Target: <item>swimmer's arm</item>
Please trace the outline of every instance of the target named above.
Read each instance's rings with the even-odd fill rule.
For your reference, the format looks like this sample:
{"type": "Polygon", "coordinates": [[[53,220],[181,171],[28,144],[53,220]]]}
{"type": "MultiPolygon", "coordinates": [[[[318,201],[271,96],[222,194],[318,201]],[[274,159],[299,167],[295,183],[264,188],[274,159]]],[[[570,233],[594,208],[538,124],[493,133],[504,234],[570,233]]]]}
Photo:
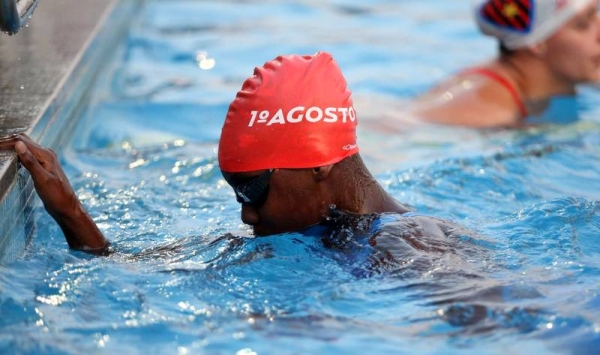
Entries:
{"type": "Polygon", "coordinates": [[[97,254],[105,253],[109,243],[82,205],[78,199],[53,151],[40,146],[24,135],[20,135],[13,138],[0,142],[0,150],[15,150],[22,164],[30,173],[36,190],[46,210],[55,220],[62,230],[70,248],[97,254]]]}
{"type": "Polygon", "coordinates": [[[51,213],[45,203],[46,209],[55,220],[61,228],[68,244],[70,248],[83,251],[94,254],[102,254],[106,253],[110,243],[103,235],[95,223],[78,200],[77,205],[71,212],[60,214],[51,213]]]}

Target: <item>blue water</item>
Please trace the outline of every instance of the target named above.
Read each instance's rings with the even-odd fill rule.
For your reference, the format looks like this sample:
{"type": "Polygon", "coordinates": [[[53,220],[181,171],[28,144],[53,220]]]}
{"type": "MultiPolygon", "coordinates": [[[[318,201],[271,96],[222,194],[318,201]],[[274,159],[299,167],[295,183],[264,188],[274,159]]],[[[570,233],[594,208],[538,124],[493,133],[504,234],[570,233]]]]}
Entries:
{"type": "Polygon", "coordinates": [[[600,102],[597,88],[583,88],[574,103],[578,111],[559,125],[550,124],[516,131],[497,130],[485,131],[408,124],[384,130],[378,124],[401,111],[406,101],[451,72],[494,55],[495,43],[479,35],[470,19],[468,1],[333,1],[255,2],[147,1],[96,86],[89,106],[70,145],[59,154],[78,195],[116,249],[110,257],[95,257],[69,250],[58,227],[39,207],[36,212],[38,229],[24,257],[0,268],[0,352],[4,354],[314,354],[464,354],[594,354],[600,351],[600,102]],[[417,249],[393,231],[408,221],[395,215],[355,221],[365,229],[323,237],[318,233],[294,233],[254,239],[239,218],[239,205],[219,173],[215,158],[218,136],[228,104],[253,68],[281,53],[313,53],[319,50],[331,51],[340,64],[356,97],[361,153],[380,181],[397,199],[424,214],[451,220],[464,227],[447,240],[422,240],[425,250],[417,249]],[[367,242],[374,231],[381,248],[391,250],[394,258],[381,260],[381,250],[367,242]]]}

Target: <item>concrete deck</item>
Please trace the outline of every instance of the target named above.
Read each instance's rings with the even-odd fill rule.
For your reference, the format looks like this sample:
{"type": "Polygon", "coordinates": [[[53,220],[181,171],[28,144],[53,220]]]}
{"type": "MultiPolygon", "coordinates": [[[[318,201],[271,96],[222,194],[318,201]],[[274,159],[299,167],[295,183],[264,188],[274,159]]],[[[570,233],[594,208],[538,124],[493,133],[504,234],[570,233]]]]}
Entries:
{"type": "MultiPolygon", "coordinates": [[[[12,37],[0,32],[0,138],[19,132],[26,132],[37,141],[48,147],[58,149],[64,140],[69,137],[81,111],[85,108],[88,89],[108,56],[114,48],[126,29],[128,20],[141,0],[41,0],[28,25],[12,37]]],[[[33,189],[29,174],[18,171],[16,156],[11,153],[0,153],[0,264],[7,258],[14,259],[27,242],[32,228],[27,223],[33,189]]]]}

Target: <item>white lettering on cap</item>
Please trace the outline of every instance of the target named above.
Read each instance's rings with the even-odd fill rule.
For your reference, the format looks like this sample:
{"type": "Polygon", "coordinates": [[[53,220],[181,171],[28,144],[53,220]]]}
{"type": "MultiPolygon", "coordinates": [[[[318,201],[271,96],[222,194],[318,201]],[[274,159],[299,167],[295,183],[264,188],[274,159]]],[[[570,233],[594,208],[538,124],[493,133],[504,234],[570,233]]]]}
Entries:
{"type": "Polygon", "coordinates": [[[353,107],[343,107],[339,108],[333,107],[328,107],[324,109],[315,106],[311,107],[298,106],[289,110],[286,116],[282,108],[278,110],[273,114],[267,110],[259,111],[255,110],[251,111],[251,115],[248,127],[252,127],[256,124],[265,124],[268,126],[276,124],[285,124],[289,123],[293,124],[305,121],[309,123],[316,123],[320,122],[329,123],[336,123],[341,118],[341,123],[355,122],[356,118],[356,113],[353,107]]]}

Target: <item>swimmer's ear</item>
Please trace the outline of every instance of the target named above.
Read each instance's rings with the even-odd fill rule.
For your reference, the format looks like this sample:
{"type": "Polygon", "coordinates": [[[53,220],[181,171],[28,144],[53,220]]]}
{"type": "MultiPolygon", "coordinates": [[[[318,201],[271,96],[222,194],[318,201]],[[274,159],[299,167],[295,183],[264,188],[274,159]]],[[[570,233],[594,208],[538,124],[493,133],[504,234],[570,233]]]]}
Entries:
{"type": "Polygon", "coordinates": [[[322,181],[326,180],[329,176],[333,166],[333,163],[332,165],[328,165],[314,168],[312,170],[315,181],[319,182],[322,181]]]}

